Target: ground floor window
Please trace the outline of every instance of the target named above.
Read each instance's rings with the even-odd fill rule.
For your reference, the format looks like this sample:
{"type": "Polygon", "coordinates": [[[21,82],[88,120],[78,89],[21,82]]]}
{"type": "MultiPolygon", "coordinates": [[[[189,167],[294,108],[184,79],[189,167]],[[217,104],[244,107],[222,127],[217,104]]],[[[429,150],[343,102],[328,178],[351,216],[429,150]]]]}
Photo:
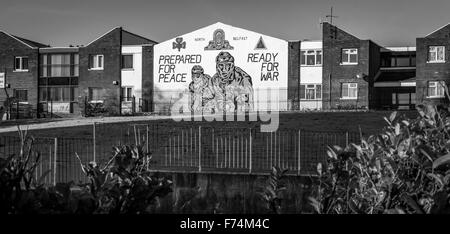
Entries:
{"type": "Polygon", "coordinates": [[[18,102],[28,102],[28,90],[26,89],[15,89],[14,92],[14,96],[18,102]]]}
{"type": "Polygon", "coordinates": [[[133,87],[123,87],[121,88],[121,92],[122,100],[125,101],[132,101],[133,95],[133,87]]]}
{"type": "Polygon", "coordinates": [[[303,84],[305,85],[300,85],[300,92],[301,96],[300,98],[304,100],[317,100],[322,98],[322,85],[320,84],[303,84]]]}
{"type": "Polygon", "coordinates": [[[90,102],[104,102],[102,101],[106,98],[105,95],[106,94],[105,89],[101,88],[93,87],[89,87],[88,90],[88,98],[90,102]]]}
{"type": "Polygon", "coordinates": [[[341,95],[342,99],[357,99],[358,95],[358,84],[356,83],[342,83],[341,88],[341,95]]]}
{"type": "Polygon", "coordinates": [[[39,89],[39,93],[40,101],[44,101],[50,102],[48,101],[57,102],[73,102],[77,101],[76,99],[78,96],[78,87],[74,86],[46,86],[44,87],[40,87],[39,89]]]}
{"type": "Polygon", "coordinates": [[[430,98],[436,97],[441,98],[445,96],[445,85],[446,85],[444,81],[429,81],[428,84],[428,97],[432,97],[430,98]]]}

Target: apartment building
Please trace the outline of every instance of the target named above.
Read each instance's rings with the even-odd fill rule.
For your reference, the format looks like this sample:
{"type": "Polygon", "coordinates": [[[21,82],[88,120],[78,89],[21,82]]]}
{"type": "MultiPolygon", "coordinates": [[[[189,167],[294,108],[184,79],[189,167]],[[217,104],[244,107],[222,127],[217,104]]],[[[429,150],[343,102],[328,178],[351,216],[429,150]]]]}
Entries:
{"type": "Polygon", "coordinates": [[[423,37],[416,39],[417,54],[416,63],[417,72],[416,81],[416,95],[418,103],[428,102],[440,105],[439,104],[449,103],[448,98],[445,91],[450,83],[450,23],[440,28],[423,37]]]}
{"type": "MultiPolygon", "coordinates": [[[[203,77],[219,76],[216,57],[222,52],[227,52],[229,57],[240,70],[238,75],[251,77],[251,82],[239,92],[231,106],[238,106],[237,101],[245,100],[246,106],[250,97],[257,109],[298,110],[345,109],[414,109],[416,104],[424,102],[447,103],[445,91],[450,82],[450,23],[421,38],[417,38],[415,47],[407,46],[389,47],[381,46],[371,40],[361,39],[338,27],[325,22],[322,26],[322,40],[287,41],[229,25],[217,23],[158,44],[154,41],[125,30],[120,27],[114,28],[84,46],[54,47],[0,31],[0,87],[5,87],[0,93],[0,101],[2,105],[7,96],[15,97],[18,103],[30,106],[37,114],[47,112],[83,115],[87,105],[102,104],[110,115],[157,111],[157,103],[172,106],[178,101],[195,97],[196,91],[191,89],[194,74],[192,69],[202,67],[203,77]],[[184,58],[178,62],[173,58],[184,58]]],[[[221,101],[219,92],[214,98],[221,101]]]]}
{"type": "MultiPolygon", "coordinates": [[[[2,86],[0,90],[0,105],[3,106],[7,97],[15,97],[17,105],[25,106],[28,109],[34,110],[35,113],[38,107],[38,90],[39,64],[39,49],[49,47],[48,45],[13,35],[3,31],[0,31],[0,72],[2,79],[2,86]]],[[[28,113],[32,113],[33,111],[28,111],[28,113]]]]}

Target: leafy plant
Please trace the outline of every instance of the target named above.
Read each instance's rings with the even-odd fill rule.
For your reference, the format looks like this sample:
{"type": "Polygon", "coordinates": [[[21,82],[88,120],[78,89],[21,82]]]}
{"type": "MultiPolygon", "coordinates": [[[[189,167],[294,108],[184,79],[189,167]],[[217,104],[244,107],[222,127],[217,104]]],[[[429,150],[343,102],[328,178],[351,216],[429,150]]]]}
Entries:
{"type": "Polygon", "coordinates": [[[329,213],[338,214],[347,213],[368,214],[391,213],[450,213],[449,196],[450,184],[450,134],[450,118],[445,111],[439,112],[434,106],[418,106],[419,118],[410,121],[404,117],[398,116],[397,112],[392,113],[389,118],[385,118],[387,126],[381,134],[371,136],[367,139],[361,138],[360,144],[350,144],[345,149],[337,146],[329,147],[327,165],[318,165],[319,182],[316,190],[317,194],[309,199],[311,203],[317,213],[329,213]]]}
{"type": "Polygon", "coordinates": [[[263,191],[259,193],[261,198],[264,202],[266,209],[273,213],[277,214],[281,214],[281,200],[282,202],[281,195],[282,191],[286,190],[284,183],[284,179],[288,170],[286,169],[283,170],[278,167],[273,167],[270,175],[266,182],[266,184],[263,188],[263,191]]]}
{"type": "Polygon", "coordinates": [[[106,165],[102,168],[94,162],[85,165],[81,163],[83,172],[88,176],[91,182],[89,185],[89,191],[96,203],[96,208],[94,213],[106,213],[110,214],[119,213],[134,213],[134,214],[154,212],[159,206],[159,199],[172,192],[172,182],[164,177],[161,178],[154,175],[148,170],[151,157],[149,153],[144,153],[142,146],[121,146],[114,148],[114,155],[106,165]]]}

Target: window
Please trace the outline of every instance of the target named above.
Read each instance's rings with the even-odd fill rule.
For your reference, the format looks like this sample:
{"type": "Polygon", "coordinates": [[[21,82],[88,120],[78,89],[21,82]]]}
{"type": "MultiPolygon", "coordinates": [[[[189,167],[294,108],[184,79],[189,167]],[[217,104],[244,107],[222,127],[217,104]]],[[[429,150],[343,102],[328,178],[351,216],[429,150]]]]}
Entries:
{"type": "Polygon", "coordinates": [[[14,71],[28,71],[28,57],[15,57],[14,62],[14,71]]]}
{"type": "Polygon", "coordinates": [[[77,87],[65,86],[55,86],[53,87],[40,87],[39,90],[39,97],[40,101],[57,102],[74,102],[78,96],[78,89],[77,87]]]}
{"type": "Polygon", "coordinates": [[[132,90],[134,89],[131,87],[122,87],[121,90],[122,100],[125,101],[132,101],[133,95],[132,90]]]}
{"type": "Polygon", "coordinates": [[[342,64],[346,65],[349,64],[358,64],[358,49],[342,49],[342,56],[341,54],[342,60],[342,64]]]}
{"type": "Polygon", "coordinates": [[[91,88],[93,87],[89,88],[89,92],[88,95],[89,101],[94,102],[103,102],[103,99],[105,99],[105,90],[101,88],[91,88]]]}
{"type": "Polygon", "coordinates": [[[429,49],[428,58],[428,62],[445,62],[445,46],[430,46],[429,49]]]}
{"type": "Polygon", "coordinates": [[[320,50],[304,50],[302,51],[301,52],[301,65],[308,66],[312,66],[321,65],[322,63],[322,51],[320,50]]]}
{"type": "Polygon", "coordinates": [[[122,55],[122,69],[133,69],[133,55],[122,55]]]}
{"type": "Polygon", "coordinates": [[[15,89],[14,92],[14,97],[20,102],[28,102],[28,93],[26,89],[15,89]]]}
{"type": "Polygon", "coordinates": [[[319,84],[306,84],[304,85],[300,85],[301,93],[301,97],[299,98],[306,100],[317,100],[322,98],[321,87],[321,85],[319,84]]]}
{"type": "Polygon", "coordinates": [[[446,85],[444,81],[432,81],[428,82],[428,97],[438,97],[440,98],[445,96],[445,90],[444,86],[446,85]]]}
{"type": "Polygon", "coordinates": [[[357,99],[358,95],[358,90],[357,83],[342,83],[342,88],[341,93],[342,99],[357,99]]]}
{"type": "Polygon", "coordinates": [[[89,58],[89,69],[94,70],[103,70],[104,58],[104,56],[102,55],[90,55],[89,58]]]}
{"type": "Polygon", "coordinates": [[[51,77],[66,77],[70,76],[70,54],[52,54],[51,57],[51,77]]]}

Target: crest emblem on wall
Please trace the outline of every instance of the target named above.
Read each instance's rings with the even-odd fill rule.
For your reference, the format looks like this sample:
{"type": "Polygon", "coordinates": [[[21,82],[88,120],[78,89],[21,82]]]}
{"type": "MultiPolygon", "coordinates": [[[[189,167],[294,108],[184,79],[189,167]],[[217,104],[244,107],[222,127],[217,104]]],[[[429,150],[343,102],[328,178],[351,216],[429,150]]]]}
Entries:
{"type": "Polygon", "coordinates": [[[175,42],[173,42],[173,49],[178,49],[179,52],[181,49],[185,49],[186,47],[186,42],[184,42],[182,37],[179,37],[175,39],[175,42]]]}
{"type": "Polygon", "coordinates": [[[209,41],[208,47],[207,45],[205,48],[205,50],[230,50],[234,49],[234,47],[230,45],[229,41],[227,40],[225,40],[225,34],[224,30],[220,29],[218,29],[214,31],[213,36],[213,40],[209,41]]]}

